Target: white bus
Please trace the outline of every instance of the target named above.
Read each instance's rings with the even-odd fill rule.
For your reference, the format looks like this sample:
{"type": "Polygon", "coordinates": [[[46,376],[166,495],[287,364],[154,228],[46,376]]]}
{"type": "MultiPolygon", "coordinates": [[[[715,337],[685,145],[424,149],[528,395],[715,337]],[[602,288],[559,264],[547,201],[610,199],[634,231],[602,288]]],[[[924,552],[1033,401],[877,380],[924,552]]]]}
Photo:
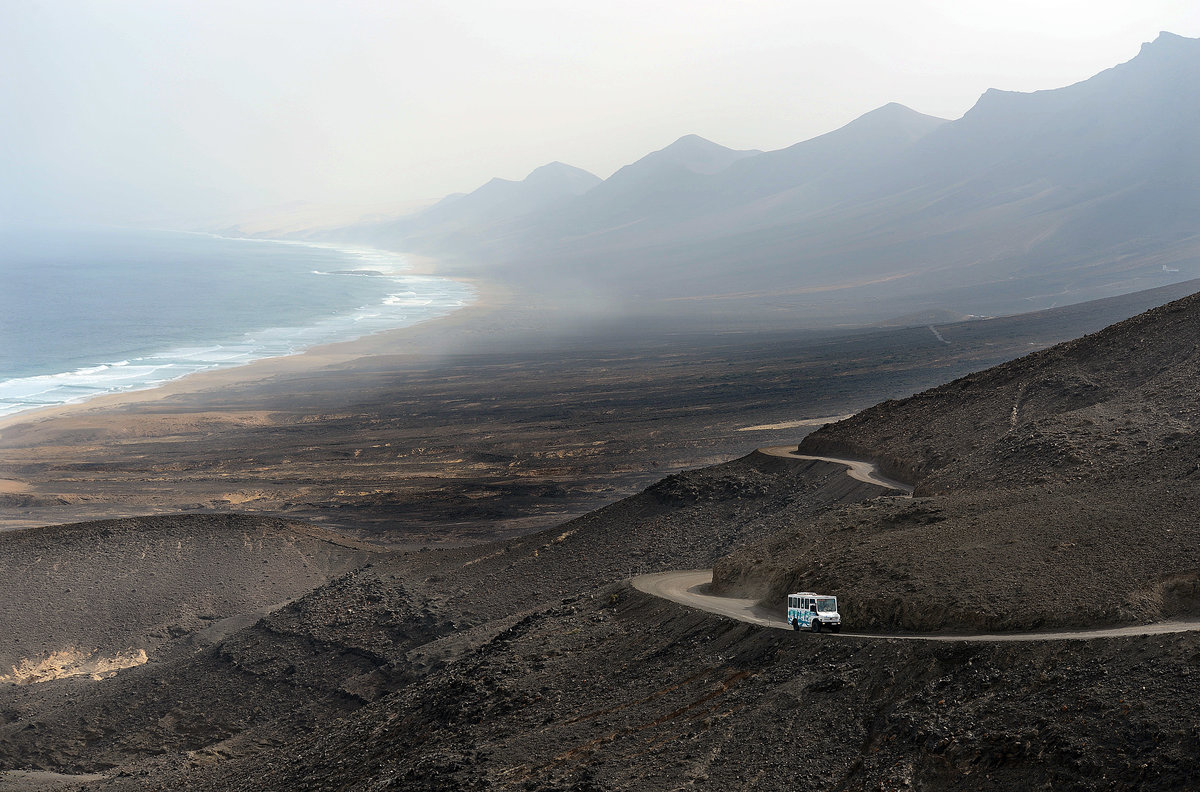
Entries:
{"type": "Polygon", "coordinates": [[[805,628],[815,632],[827,628],[833,632],[840,632],[841,621],[837,606],[837,599],[833,596],[816,594],[811,592],[802,592],[787,595],[787,620],[794,630],[805,628]]]}

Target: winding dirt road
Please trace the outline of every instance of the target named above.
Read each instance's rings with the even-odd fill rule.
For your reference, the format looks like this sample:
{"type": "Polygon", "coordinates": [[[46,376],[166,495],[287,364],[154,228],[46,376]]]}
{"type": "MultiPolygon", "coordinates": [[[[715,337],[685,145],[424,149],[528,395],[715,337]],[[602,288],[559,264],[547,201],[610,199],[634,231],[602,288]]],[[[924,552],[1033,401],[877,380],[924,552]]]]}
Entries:
{"type": "Polygon", "coordinates": [[[848,468],[847,475],[856,480],[900,491],[911,497],[913,487],[902,482],[887,478],[880,473],[877,466],[873,463],[866,461],[800,454],[796,452],[796,445],[765,447],[757,449],[761,453],[772,456],[801,461],[822,461],[843,465],[848,468]]]}
{"type": "MultiPolygon", "coordinates": [[[[632,579],[632,585],[640,591],[684,605],[760,626],[787,630],[792,629],[785,619],[783,608],[771,609],[758,605],[756,600],[716,596],[705,592],[712,581],[712,569],[701,569],[644,574],[632,579]]],[[[837,637],[939,641],[1006,642],[1056,640],[1085,640],[1143,635],[1164,634],[1200,630],[1200,619],[1163,621],[1151,624],[1089,630],[1068,630],[1022,633],[984,634],[907,634],[825,633],[837,637]]],[[[847,466],[847,475],[856,480],[900,491],[911,497],[913,487],[880,475],[876,465],[870,462],[795,453],[796,445],[759,448],[760,453],[793,460],[826,461],[847,466]]]]}
{"type": "MultiPolygon", "coordinates": [[[[761,626],[788,630],[792,628],[783,617],[782,609],[770,610],[757,605],[755,600],[716,596],[703,592],[712,581],[712,569],[701,569],[649,574],[636,577],[632,580],[633,586],[643,592],[687,606],[761,626]]],[[[984,634],[947,634],[929,635],[905,634],[825,633],[833,637],[942,641],[1005,642],[1054,640],[1082,640],[1171,633],[1200,630],[1200,620],[1171,620],[1152,624],[1090,630],[1070,630],[1024,633],[984,634]]]]}

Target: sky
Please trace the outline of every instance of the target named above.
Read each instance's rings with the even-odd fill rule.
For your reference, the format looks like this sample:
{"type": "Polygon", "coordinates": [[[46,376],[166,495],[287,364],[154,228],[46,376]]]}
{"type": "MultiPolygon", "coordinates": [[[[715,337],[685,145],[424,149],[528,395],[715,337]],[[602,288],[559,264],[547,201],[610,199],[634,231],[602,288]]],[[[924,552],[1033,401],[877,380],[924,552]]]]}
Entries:
{"type": "Polygon", "coordinates": [[[776,149],[827,132],[891,100],[935,116],[959,118],[987,88],[1024,91],[1061,87],[1130,59],[1162,30],[1200,38],[1200,4],[1192,0],[932,0],[829,2],[810,0],[609,0],[585,3],[572,0],[327,0],[0,0],[0,222],[75,221],[198,227],[303,204],[349,211],[402,207],[473,189],[495,176],[517,180],[545,162],[564,161],[604,176],[690,132],[734,148],[776,149]]]}

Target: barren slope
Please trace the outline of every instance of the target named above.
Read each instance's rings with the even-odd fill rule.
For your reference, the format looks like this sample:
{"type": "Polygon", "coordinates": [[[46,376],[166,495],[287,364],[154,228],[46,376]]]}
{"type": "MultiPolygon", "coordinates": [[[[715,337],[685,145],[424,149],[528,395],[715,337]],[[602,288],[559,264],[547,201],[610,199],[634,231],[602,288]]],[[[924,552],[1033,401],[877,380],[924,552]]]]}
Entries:
{"type": "Polygon", "coordinates": [[[456,663],[290,746],[267,749],[259,755],[191,769],[170,768],[151,777],[118,778],[89,788],[109,791],[185,787],[192,790],[483,790],[814,789],[1053,789],[1180,788],[1194,779],[1196,726],[1189,705],[1200,692],[1197,637],[1189,634],[1115,640],[1101,644],[1075,642],[974,645],[856,639],[837,640],[760,628],[698,612],[616,585],[556,603],[528,616],[456,663]]]}
{"type": "Polygon", "coordinates": [[[220,620],[284,603],[365,562],[374,552],[370,546],[304,524],[262,517],[200,515],[170,518],[137,518],[0,533],[0,623],[5,627],[0,646],[0,675],[11,675],[10,666],[36,666],[53,652],[108,656],[142,650],[151,654],[166,642],[209,627],[220,620]]]}
{"type": "Polygon", "coordinates": [[[899,401],[889,401],[812,434],[800,444],[801,451],[878,459],[892,475],[916,482],[916,498],[910,502],[878,501],[802,520],[717,564],[718,589],[762,597],[769,603],[794,590],[833,590],[843,597],[845,616],[857,626],[879,629],[1012,629],[1144,622],[1200,613],[1200,534],[1195,517],[1200,507],[1200,409],[1194,397],[1200,376],[1200,297],[1193,295],[1103,330],[899,401]]]}
{"type": "MultiPolygon", "coordinates": [[[[846,637],[836,641],[733,622],[647,597],[616,580],[635,572],[714,565],[723,591],[750,592],[776,605],[785,591],[806,588],[836,592],[853,629],[1009,629],[1127,623],[1200,612],[1197,446],[1194,403],[1200,306],[1193,296],[1082,339],[864,414],[818,433],[814,446],[845,436],[863,453],[913,444],[912,458],[892,452],[893,465],[921,476],[919,497],[907,500],[847,477],[841,465],[755,454],[731,463],[668,477],[641,493],[540,534],[470,548],[382,555],[256,622],[194,633],[101,682],[73,678],[1,689],[0,766],[64,772],[111,771],[86,790],[197,789],[627,789],[696,787],[854,789],[1180,788],[1197,776],[1195,700],[1200,682],[1200,638],[1197,634],[973,646],[846,637]],[[1023,383],[1025,396],[1014,426],[992,416],[1023,383]]],[[[178,533],[188,522],[161,523],[178,533]]]]}
{"type": "Polygon", "coordinates": [[[1131,488],[1147,480],[1190,475],[1200,423],[1200,406],[1193,397],[1200,378],[1200,295],[1191,295],[1093,333],[959,379],[901,401],[890,400],[808,435],[799,448],[808,453],[836,453],[878,460],[885,470],[917,484],[917,495],[955,491],[1118,474],[1131,488]]]}

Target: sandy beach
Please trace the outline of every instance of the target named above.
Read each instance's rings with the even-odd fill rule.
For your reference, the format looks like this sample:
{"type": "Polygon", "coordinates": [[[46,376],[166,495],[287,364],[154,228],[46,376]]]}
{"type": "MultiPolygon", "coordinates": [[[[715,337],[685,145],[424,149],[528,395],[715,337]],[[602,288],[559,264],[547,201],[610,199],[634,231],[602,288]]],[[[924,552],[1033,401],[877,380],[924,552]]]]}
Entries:
{"type": "Polygon", "coordinates": [[[475,296],[471,303],[446,315],[410,326],[373,334],[346,341],[316,346],[292,355],[260,359],[238,366],[198,372],[148,388],[96,396],[83,402],[47,407],[0,417],[0,439],[8,427],[29,423],[38,424],[48,420],[70,420],[90,413],[115,410],[184,395],[194,396],[202,393],[263,382],[282,375],[319,371],[367,357],[410,353],[417,349],[426,350],[425,354],[440,354],[468,342],[483,318],[495,313],[507,303],[509,291],[499,284],[439,273],[435,260],[427,257],[403,254],[412,274],[434,276],[464,283],[474,291],[475,296]]]}

